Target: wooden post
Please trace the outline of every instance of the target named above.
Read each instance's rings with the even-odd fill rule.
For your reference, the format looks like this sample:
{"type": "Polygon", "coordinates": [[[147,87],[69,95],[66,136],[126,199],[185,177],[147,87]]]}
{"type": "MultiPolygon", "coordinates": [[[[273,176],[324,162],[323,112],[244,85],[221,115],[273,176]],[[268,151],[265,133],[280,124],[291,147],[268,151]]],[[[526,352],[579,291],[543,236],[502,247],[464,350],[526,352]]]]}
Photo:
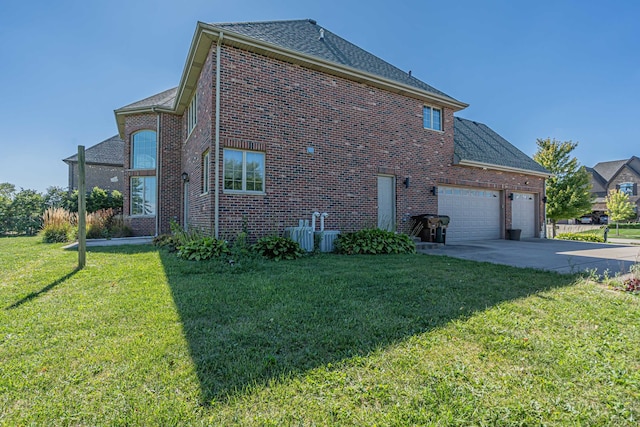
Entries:
{"type": "Polygon", "coordinates": [[[79,144],[78,149],[78,269],[83,269],[86,264],[86,192],[85,169],[85,147],[79,144]]]}

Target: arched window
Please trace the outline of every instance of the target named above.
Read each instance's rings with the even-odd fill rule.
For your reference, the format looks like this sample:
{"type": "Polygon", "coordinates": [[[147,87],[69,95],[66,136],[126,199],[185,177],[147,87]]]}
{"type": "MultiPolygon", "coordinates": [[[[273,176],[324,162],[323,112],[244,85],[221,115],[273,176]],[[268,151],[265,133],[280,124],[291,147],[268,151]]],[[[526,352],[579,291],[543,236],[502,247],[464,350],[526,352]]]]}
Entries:
{"type": "Polygon", "coordinates": [[[132,169],[156,169],[156,132],[148,130],[144,130],[134,134],[132,137],[132,169]]]}

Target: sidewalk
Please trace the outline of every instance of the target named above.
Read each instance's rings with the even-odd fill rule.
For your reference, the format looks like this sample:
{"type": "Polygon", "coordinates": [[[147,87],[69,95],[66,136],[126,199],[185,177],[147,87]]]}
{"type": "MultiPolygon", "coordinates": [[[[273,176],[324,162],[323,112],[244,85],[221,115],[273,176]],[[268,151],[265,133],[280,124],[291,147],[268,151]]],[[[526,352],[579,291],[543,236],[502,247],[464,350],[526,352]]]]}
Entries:
{"type": "MultiPolygon", "coordinates": [[[[124,238],[102,239],[86,239],[86,247],[109,246],[151,244],[153,237],[147,236],[143,237],[130,237],[124,238]]],[[[63,247],[63,249],[76,249],[78,245],[78,242],[75,242],[63,247]]]]}
{"type": "Polygon", "coordinates": [[[640,245],[640,239],[627,239],[611,237],[608,237],[606,243],[618,244],[633,245],[640,245]]]}

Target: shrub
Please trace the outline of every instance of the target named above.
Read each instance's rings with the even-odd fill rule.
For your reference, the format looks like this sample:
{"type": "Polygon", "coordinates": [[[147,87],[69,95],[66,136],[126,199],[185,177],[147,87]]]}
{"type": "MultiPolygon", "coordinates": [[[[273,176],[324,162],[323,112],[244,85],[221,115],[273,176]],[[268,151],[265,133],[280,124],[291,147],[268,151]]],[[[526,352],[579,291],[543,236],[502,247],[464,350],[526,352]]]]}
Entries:
{"type": "Polygon", "coordinates": [[[126,224],[121,214],[112,217],[109,223],[109,232],[110,236],[116,238],[129,237],[133,235],[133,232],[130,226],[126,224]]]}
{"type": "Polygon", "coordinates": [[[604,238],[596,234],[588,233],[561,233],[556,236],[556,239],[567,240],[594,242],[604,243],[604,238]]]}
{"type": "Polygon", "coordinates": [[[71,240],[72,233],[71,218],[71,214],[63,208],[48,208],[43,215],[43,226],[41,232],[44,243],[62,243],[71,240]]]}
{"type": "Polygon", "coordinates": [[[347,254],[376,254],[409,253],[415,253],[415,244],[407,234],[397,234],[393,232],[373,228],[371,229],[364,229],[356,232],[340,234],[336,240],[336,249],[338,253],[347,254]]]}
{"type": "Polygon", "coordinates": [[[267,258],[278,261],[281,260],[290,260],[298,258],[304,255],[304,251],[297,242],[289,238],[277,236],[267,236],[258,240],[252,247],[254,251],[267,258]]]}
{"type": "Polygon", "coordinates": [[[206,236],[198,239],[188,241],[180,246],[178,248],[177,256],[182,259],[189,260],[194,260],[198,261],[212,259],[229,253],[228,247],[225,241],[217,239],[213,237],[206,236]]]}
{"type": "Polygon", "coordinates": [[[162,234],[153,238],[152,243],[155,246],[166,249],[170,252],[175,252],[181,244],[175,236],[171,234],[162,234]]]}

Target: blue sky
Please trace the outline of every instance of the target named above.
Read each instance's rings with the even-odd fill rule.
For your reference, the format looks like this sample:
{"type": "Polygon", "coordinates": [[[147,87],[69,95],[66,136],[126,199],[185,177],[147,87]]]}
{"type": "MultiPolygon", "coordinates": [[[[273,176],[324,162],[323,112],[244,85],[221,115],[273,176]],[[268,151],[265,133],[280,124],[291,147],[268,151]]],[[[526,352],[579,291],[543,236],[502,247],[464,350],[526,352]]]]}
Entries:
{"type": "Polygon", "coordinates": [[[108,0],[38,0],[34,1],[2,1],[0,11],[0,181],[42,192],[51,185],[67,187],[67,166],[61,160],[77,152],[77,145],[91,146],[117,133],[113,110],[178,84],[197,21],[216,23],[313,18],[324,27],[463,102],[471,105],[457,116],[485,123],[530,156],[536,152],[536,137],[579,141],[575,154],[583,165],[591,166],[600,161],[624,159],[640,153],[640,1],[547,0],[531,1],[495,0],[411,0],[407,1],[295,0],[206,0],[108,0]]]}

